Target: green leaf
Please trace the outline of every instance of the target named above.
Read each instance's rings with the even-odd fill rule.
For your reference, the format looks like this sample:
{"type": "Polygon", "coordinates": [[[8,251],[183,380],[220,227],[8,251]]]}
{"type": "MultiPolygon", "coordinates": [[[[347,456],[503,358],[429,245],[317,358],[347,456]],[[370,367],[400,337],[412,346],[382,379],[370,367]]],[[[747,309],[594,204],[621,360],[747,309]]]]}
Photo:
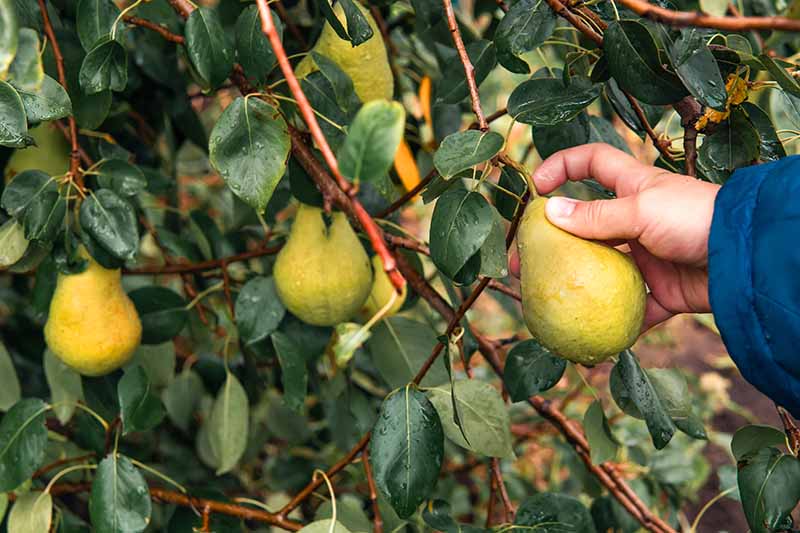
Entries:
{"type": "Polygon", "coordinates": [[[237,296],[235,308],[236,323],[241,337],[248,345],[259,342],[267,337],[275,331],[285,315],[286,310],[277,295],[273,278],[258,276],[248,281],[237,296]]]}
{"type": "Polygon", "coordinates": [[[67,208],[66,199],[57,192],[49,191],[36,197],[26,208],[22,221],[26,239],[50,242],[54,239],[56,234],[64,225],[67,208]]]}
{"type": "Polygon", "coordinates": [[[28,121],[32,122],[45,122],[67,117],[72,113],[72,103],[66,90],[54,79],[45,75],[39,87],[33,92],[20,87],[13,82],[23,104],[28,121]]]}
{"type": "Polygon", "coordinates": [[[347,32],[349,39],[354,47],[364,43],[373,37],[373,31],[365,15],[359,7],[355,4],[353,0],[342,0],[341,5],[343,9],[347,26],[347,32]]]}
{"type": "MultiPolygon", "coordinates": [[[[236,47],[237,58],[248,78],[253,79],[258,82],[263,82],[276,64],[276,58],[268,39],[262,31],[257,5],[250,5],[242,11],[237,20],[235,29],[236,47]]],[[[281,40],[283,35],[283,22],[271,11],[272,21],[281,40]]]]}
{"type": "Polygon", "coordinates": [[[759,158],[760,152],[761,140],[757,131],[745,113],[739,109],[733,109],[727,121],[718,125],[713,134],[706,136],[700,149],[701,156],[708,159],[715,169],[728,171],[751,164],[759,158]]]}
{"type": "Polygon", "coordinates": [[[176,357],[175,346],[173,342],[168,341],[161,344],[153,345],[148,345],[142,344],[136,350],[131,360],[127,365],[127,369],[139,364],[143,368],[151,384],[155,388],[160,389],[169,385],[174,378],[176,357]]]}
{"type": "Polygon", "coordinates": [[[544,159],[561,150],[575,146],[586,144],[590,141],[591,135],[591,125],[589,117],[586,113],[580,113],[573,119],[559,124],[555,126],[534,126],[532,129],[532,138],[537,151],[542,159],[544,159]]]}
{"type": "Polygon", "coordinates": [[[24,255],[29,246],[29,242],[25,237],[24,229],[15,219],[9,219],[0,226],[0,268],[4,268],[12,265],[21,259],[24,255]]]}
{"type": "Polygon", "coordinates": [[[441,272],[452,279],[481,247],[491,232],[496,212],[481,194],[460,189],[452,189],[443,194],[437,201],[431,220],[430,239],[431,258],[441,272]]]}
{"type": "Polygon", "coordinates": [[[437,170],[443,178],[448,179],[462,171],[489,160],[501,151],[504,141],[500,134],[493,132],[481,132],[477,130],[468,130],[449,135],[444,139],[434,155],[434,164],[437,170]]]}
{"type": "Polygon", "coordinates": [[[192,416],[205,391],[202,380],[197,373],[189,369],[180,373],[167,387],[162,394],[162,400],[171,421],[182,430],[188,431],[192,421],[192,416]]]}
{"type": "Polygon", "coordinates": [[[121,418],[124,431],[123,435],[132,432],[147,431],[156,427],[161,421],[166,413],[160,399],[152,393],[149,378],[141,366],[137,365],[127,369],[118,384],[117,392],[121,413],[121,418]]]}
{"type": "Polygon", "coordinates": [[[4,519],[8,506],[8,493],[0,493],[0,523],[4,519]]]}
{"type": "MultiPolygon", "coordinates": [[[[319,121],[323,133],[333,150],[338,150],[345,138],[344,128],[351,120],[350,114],[342,107],[342,103],[337,98],[337,93],[335,87],[328,77],[320,70],[311,73],[301,80],[301,87],[306,95],[313,109],[327,118],[319,121]]],[[[312,53],[315,57],[320,54],[312,53]]]]}
{"type": "Polygon", "coordinates": [[[352,533],[337,520],[333,525],[330,519],[326,519],[313,522],[300,529],[298,533],[352,533]]]}
{"type": "MultiPolygon", "coordinates": [[[[614,79],[609,79],[605,85],[604,90],[604,94],[614,110],[623,122],[642,139],[646,136],[646,132],[643,123],[633,108],[630,102],[618,84],[614,79]]],[[[658,106],[653,106],[634,99],[642,110],[649,124],[655,124],[659,121],[663,114],[663,108],[658,106]]]]}
{"type": "MultiPolygon", "coordinates": [[[[456,57],[445,66],[441,79],[437,84],[435,92],[436,96],[436,103],[457,104],[469,96],[469,90],[463,65],[460,60],[456,57]]],[[[494,44],[486,40],[476,40],[466,45],[466,52],[472,63],[475,82],[478,86],[483,82],[496,65],[496,54],[494,44]]]]}
{"type": "Polygon", "coordinates": [[[282,381],[284,392],[284,401],[288,407],[299,413],[303,411],[307,388],[308,373],[306,366],[306,361],[299,348],[288,334],[275,331],[272,335],[272,343],[279,360],[282,371],[282,381]]]}
{"type": "Polygon", "coordinates": [[[800,462],[794,456],[785,454],[774,448],[763,448],[742,458],[738,465],[738,484],[745,516],[752,533],[769,533],[776,530],[790,529],[792,523],[791,513],[800,499],[800,462]]]}
{"type": "Polygon", "coordinates": [[[467,524],[463,524],[456,522],[451,515],[451,508],[449,503],[443,500],[437,499],[429,502],[423,509],[422,513],[422,517],[426,525],[435,530],[444,533],[486,533],[487,530],[467,524]]]}
{"type": "Polygon", "coordinates": [[[45,76],[42,62],[39,37],[38,33],[34,30],[29,28],[22,28],[19,32],[19,42],[18,49],[10,68],[7,79],[18,91],[25,90],[33,92],[38,91],[42,84],[45,76]]]}
{"type": "Polygon", "coordinates": [[[699,4],[702,11],[710,15],[717,16],[724,16],[727,14],[729,3],[727,0],[699,0],[699,4]]]}
{"type": "Polygon", "coordinates": [[[584,414],[583,425],[587,440],[589,444],[592,463],[597,465],[615,458],[619,449],[620,444],[612,432],[601,404],[599,400],[595,400],[589,407],[584,414]]]}
{"type": "Polygon", "coordinates": [[[745,102],[741,105],[741,109],[745,112],[758,133],[760,141],[759,153],[761,161],[775,161],[787,155],[784,147],[778,136],[774,125],[769,115],[762,109],[756,105],[750,102],[745,102]]]}
{"type": "Polygon", "coordinates": [[[78,35],[81,45],[88,53],[100,39],[107,36],[111,33],[113,24],[119,15],[120,11],[112,0],[79,0],[76,9],[76,23],[78,35]]]}
{"type": "Polygon", "coordinates": [[[0,76],[5,77],[14,58],[18,50],[19,30],[19,23],[14,0],[0,0],[0,76]]]}
{"type": "Polygon", "coordinates": [[[337,155],[342,175],[351,181],[357,183],[361,181],[372,182],[387,178],[387,174],[394,161],[397,149],[402,139],[405,125],[405,110],[400,102],[389,102],[382,100],[375,100],[365,104],[358,112],[349,128],[347,136],[337,155]]]}
{"type": "Polygon", "coordinates": [[[150,521],[151,509],[151,501],[147,483],[142,475],[125,455],[114,453],[105,457],[98,466],[92,486],[89,502],[89,509],[93,528],[97,531],[112,533],[140,533],[145,529],[150,521]]]}
{"type": "Polygon", "coordinates": [[[122,197],[131,197],[135,196],[146,188],[147,182],[143,172],[139,167],[122,160],[116,159],[111,159],[99,166],[97,178],[101,187],[112,190],[122,197]]]}
{"type": "Polygon", "coordinates": [[[135,305],[141,321],[143,330],[142,339],[142,344],[160,344],[174,338],[184,327],[188,318],[188,312],[185,308],[186,303],[180,295],[168,288],[157,286],[149,286],[136,289],[128,294],[135,305]]]}
{"type": "Polygon", "coordinates": [[[200,7],[193,10],[187,20],[184,31],[186,49],[191,62],[197,72],[209,88],[215,88],[222,84],[231,72],[233,65],[233,52],[228,42],[226,33],[223,28],[218,14],[214,9],[207,7],[200,7]]]}
{"type": "Polygon", "coordinates": [[[678,428],[694,438],[703,439],[707,438],[702,422],[698,420],[693,411],[693,402],[685,376],[677,369],[652,368],[645,371],[650,381],[669,415],[678,428]]]}
{"type": "Polygon", "coordinates": [[[746,455],[756,452],[764,448],[782,446],[786,445],[786,436],[783,431],[771,426],[765,425],[747,425],[738,429],[734,435],[731,442],[731,451],[734,457],[737,461],[741,461],[746,455]]]}
{"type": "Polygon", "coordinates": [[[680,35],[670,47],[669,52],[672,63],[678,76],[692,95],[703,105],[722,111],[726,109],[727,95],[725,84],[716,61],[705,41],[707,36],[695,27],[690,29],[682,29],[680,35]]]}
{"type": "Polygon", "coordinates": [[[45,450],[47,443],[47,430],[45,426],[45,414],[48,408],[40,399],[23,399],[13,406],[5,415],[0,422],[0,492],[10,491],[16,488],[30,477],[41,465],[45,457],[45,450]]]}
{"type": "Polygon", "coordinates": [[[758,58],[769,73],[772,78],[777,82],[781,89],[782,89],[793,96],[800,97],[800,85],[793,76],[788,73],[785,68],[784,68],[777,63],[772,58],[765,54],[761,54],[758,58]]]}
{"type": "Polygon", "coordinates": [[[566,88],[560,79],[550,78],[535,78],[518,85],[511,94],[508,101],[508,113],[517,121],[535,126],[554,126],[573,119],[600,95],[600,87],[585,80],[585,84],[575,79],[566,88]]]}
{"type": "Polygon", "coordinates": [[[408,385],[389,394],[381,406],[379,418],[373,429],[370,445],[370,455],[377,487],[386,496],[399,517],[406,518],[412,515],[417,509],[433,492],[443,461],[443,443],[444,435],[441,422],[434,407],[424,394],[412,386],[408,385]]]}
{"type": "Polygon", "coordinates": [[[80,213],[80,226],[107,251],[118,259],[127,260],[133,259],[138,249],[139,237],[136,217],[133,207],[125,200],[109,189],[100,189],[90,196],[81,204],[80,213]]]}
{"type": "Polygon", "coordinates": [[[518,343],[508,354],[504,370],[504,384],[513,402],[525,401],[532,396],[548,390],[557,384],[566,369],[566,360],[556,356],[533,339],[529,339],[518,343]]]}
{"type": "Polygon", "coordinates": [[[76,402],[83,400],[83,391],[81,377],[78,373],[60,360],[48,349],[44,351],[43,363],[45,375],[50,390],[53,409],[60,423],[66,425],[72,417],[76,409],[76,402]]]}
{"type": "MultiPolygon", "coordinates": [[[[336,497],[337,522],[352,532],[368,532],[372,530],[372,524],[363,509],[361,499],[352,495],[345,495],[336,497]]],[[[324,501],[317,509],[314,516],[314,521],[332,519],[333,511],[333,504],[329,501],[324,501]]]]}
{"type": "MultiPolygon", "coordinates": [[[[28,133],[27,121],[23,102],[18,92],[8,83],[4,81],[0,81],[0,145],[15,148],[23,148],[34,143],[28,133]]],[[[0,37],[2,34],[2,16],[0,13],[0,37]]]]}
{"type": "Polygon", "coordinates": [[[508,220],[512,220],[520,204],[520,200],[527,189],[527,185],[525,177],[509,166],[503,166],[501,170],[500,177],[497,185],[503,189],[497,188],[494,193],[494,205],[501,216],[508,220]],[[509,192],[517,196],[512,196],[509,192]]]}
{"type": "Polygon", "coordinates": [[[479,251],[480,257],[480,275],[493,278],[505,278],[508,274],[508,265],[507,252],[505,244],[506,237],[505,232],[505,225],[502,218],[496,209],[492,208],[494,212],[494,221],[490,232],[479,251]]]}
{"type": "MultiPolygon", "coordinates": [[[[394,316],[381,320],[372,330],[372,334],[366,344],[373,363],[384,380],[393,388],[401,387],[411,381],[438,342],[436,332],[427,324],[400,316],[394,316]]],[[[434,365],[426,375],[422,382],[423,386],[430,386],[447,381],[448,376],[440,365],[434,365]]]]}
{"type": "MultiPolygon", "coordinates": [[[[19,380],[11,357],[2,340],[0,340],[0,411],[7,411],[21,399],[21,390],[19,380]]],[[[3,242],[2,235],[2,228],[0,228],[0,246],[3,242]]]]}
{"type": "Polygon", "coordinates": [[[228,372],[224,383],[218,393],[207,422],[211,449],[218,462],[217,475],[231,471],[236,465],[245,451],[247,444],[249,421],[249,405],[247,396],[242,386],[238,380],[232,373],[228,372]]]}
{"type": "Polygon", "coordinates": [[[636,98],[649,104],[662,105],[674,103],[684,97],[687,93],[675,75],[666,71],[662,66],[656,41],[644,25],[634,20],[623,20],[611,22],[604,33],[603,48],[611,74],[621,88],[629,92],[636,98]]]}
{"type": "Polygon", "coordinates": [[[45,533],[49,531],[51,526],[53,505],[50,493],[44,492],[29,492],[18,496],[9,514],[7,529],[8,533],[45,533]]]}
{"type": "Polygon", "coordinates": [[[237,196],[260,213],[264,211],[280,179],[286,171],[286,162],[291,144],[286,123],[278,110],[257,97],[247,98],[240,97],[227,107],[213,128],[209,145],[210,162],[237,196]]]}
{"type": "Polygon", "coordinates": [[[626,141],[622,138],[608,119],[598,116],[589,116],[589,126],[590,130],[588,142],[593,143],[604,143],[609,144],[614,147],[631,154],[631,150],[626,141]]]}
{"type": "Polygon", "coordinates": [[[101,39],[87,54],[83,60],[79,74],[79,81],[81,89],[89,96],[109,90],[119,92],[124,90],[128,82],[127,51],[117,40],[101,39]]]}
{"type": "Polygon", "coordinates": [[[517,511],[514,523],[517,529],[525,529],[534,530],[538,533],[595,533],[595,528],[589,511],[578,499],[564,494],[554,493],[540,493],[525,499],[517,511]]]}
{"type": "Polygon", "coordinates": [[[520,0],[513,4],[498,25],[495,31],[494,41],[497,49],[497,59],[505,68],[514,73],[526,74],[531,71],[529,66],[520,56],[537,48],[553,33],[557,22],[557,16],[555,12],[545,0],[520,0]]]}
{"type": "Polygon", "coordinates": [[[438,413],[445,435],[452,441],[464,448],[484,456],[511,459],[515,457],[512,445],[509,414],[505,403],[496,388],[485,382],[468,379],[455,381],[454,394],[449,383],[426,389],[429,398],[438,413]],[[455,418],[454,401],[457,406],[458,417],[461,427],[456,424],[455,418]]]}

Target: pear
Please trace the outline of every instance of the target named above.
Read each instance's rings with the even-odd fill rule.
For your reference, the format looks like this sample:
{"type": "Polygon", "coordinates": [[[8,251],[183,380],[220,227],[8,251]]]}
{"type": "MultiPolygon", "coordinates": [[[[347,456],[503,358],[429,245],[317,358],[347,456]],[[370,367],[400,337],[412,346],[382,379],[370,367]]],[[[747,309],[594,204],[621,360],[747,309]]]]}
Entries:
{"type": "Polygon", "coordinates": [[[27,170],[36,169],[41,170],[52,176],[64,175],[69,170],[70,160],[70,148],[64,136],[53,123],[43,123],[28,131],[37,144],[24,148],[15,150],[6,165],[4,175],[7,184],[15,175],[27,170]]]}
{"type": "Polygon", "coordinates": [[[141,341],[142,327],[136,308],[123,289],[121,282],[121,271],[117,269],[107,269],[98,264],[82,247],[80,255],[88,261],[88,267],[83,272],[76,274],[59,274],[44,332],[46,342],[51,351],[66,364],[85,376],[101,376],[121,367],[131,358],[141,341]]]}
{"type": "Polygon", "coordinates": [[[288,240],[276,259],[273,274],[278,296],[289,311],[306,323],[321,326],[331,326],[347,320],[359,311],[369,295],[373,281],[369,258],[344,214],[340,212],[331,213],[330,218],[319,208],[301,204],[294,220],[288,240]]]}
{"type": "MultiPolygon", "coordinates": [[[[392,296],[396,291],[389,277],[384,270],[383,263],[379,256],[376,255],[372,257],[372,264],[374,275],[374,279],[370,293],[361,311],[362,318],[368,319],[373,316],[386,305],[388,304],[392,296]]],[[[401,293],[383,317],[392,316],[400,310],[406,300],[407,292],[407,287],[404,285],[401,293]]]]}
{"type": "Polygon", "coordinates": [[[530,332],[543,345],[556,354],[570,361],[587,365],[594,365],[630,347],[639,335],[645,312],[646,290],[642,275],[630,257],[609,246],[579,238],[551,224],[545,216],[545,198],[537,198],[527,207],[518,230],[518,243],[523,314],[530,332]]]}
{"type": "MultiPolygon", "coordinates": [[[[326,22],[318,40],[312,50],[330,59],[351,78],[356,93],[362,103],[378,99],[392,100],[394,91],[394,80],[387,53],[378,25],[366,8],[359,3],[355,2],[371,27],[373,34],[369,40],[355,47],[348,41],[340,38],[330,24],[326,22]]],[[[298,78],[302,78],[319,69],[310,53],[298,64],[295,73],[298,78]]],[[[337,3],[332,10],[346,28],[345,16],[341,4],[337,3]]]]}

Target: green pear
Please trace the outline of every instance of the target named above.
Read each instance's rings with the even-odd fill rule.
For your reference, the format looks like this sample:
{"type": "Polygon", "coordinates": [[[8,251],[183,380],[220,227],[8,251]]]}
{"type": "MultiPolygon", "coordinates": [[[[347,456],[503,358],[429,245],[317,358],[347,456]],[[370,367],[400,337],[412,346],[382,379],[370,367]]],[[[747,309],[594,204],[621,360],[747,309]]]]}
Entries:
{"type": "Polygon", "coordinates": [[[587,365],[594,365],[630,347],[640,334],[645,311],[646,289],[642,276],[632,259],[622,252],[600,243],[584,240],[558,228],[549,222],[545,215],[546,198],[537,198],[527,207],[519,227],[517,238],[519,251],[523,314],[530,332],[543,345],[556,354],[570,361],[587,365]]]}
{"type": "MultiPolygon", "coordinates": [[[[340,38],[330,24],[326,22],[318,40],[312,50],[330,59],[351,78],[356,94],[363,103],[378,99],[392,100],[394,91],[394,80],[387,53],[378,25],[367,9],[359,3],[355,2],[372,29],[373,35],[369,40],[355,47],[348,41],[340,38]]],[[[309,53],[298,65],[295,72],[297,78],[302,78],[319,69],[309,53]]],[[[333,9],[338,19],[346,27],[345,17],[341,4],[337,3],[333,9]]]]}
{"type": "Polygon", "coordinates": [[[61,131],[52,123],[43,123],[28,131],[37,144],[24,148],[15,150],[6,165],[4,174],[6,183],[10,181],[15,175],[27,170],[36,169],[41,170],[52,176],[64,175],[69,170],[70,160],[70,147],[61,131]]]}
{"type": "Polygon", "coordinates": [[[306,323],[321,326],[332,326],[347,320],[357,313],[364,304],[371,291],[373,280],[369,258],[343,212],[335,212],[328,216],[319,208],[301,204],[294,220],[288,240],[276,259],[273,274],[278,296],[289,311],[306,323]]]}

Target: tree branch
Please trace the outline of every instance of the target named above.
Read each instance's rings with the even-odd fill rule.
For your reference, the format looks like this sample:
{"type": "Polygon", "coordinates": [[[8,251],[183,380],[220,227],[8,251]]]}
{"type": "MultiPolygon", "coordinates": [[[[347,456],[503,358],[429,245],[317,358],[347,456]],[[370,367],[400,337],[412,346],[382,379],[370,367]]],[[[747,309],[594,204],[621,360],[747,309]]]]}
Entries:
{"type": "Polygon", "coordinates": [[[652,4],[644,0],[620,0],[618,2],[643,17],[659,22],[678,27],[690,26],[717,29],[727,31],[768,30],[774,30],[800,32],[800,20],[777,16],[769,17],[736,17],[714,16],[698,12],[675,11],[652,4]]]}
{"type": "Polygon", "coordinates": [[[372,504],[373,512],[373,533],[383,533],[383,521],[380,512],[378,501],[377,489],[372,470],[368,449],[364,449],[362,453],[362,461],[369,488],[369,496],[372,504]]]}
{"type": "Polygon", "coordinates": [[[124,269],[123,273],[129,275],[141,275],[178,274],[198,272],[219,269],[226,265],[247,260],[277,253],[281,249],[282,244],[267,247],[234,255],[219,259],[193,263],[175,264],[153,267],[143,267],[128,269],[124,269]]]}
{"type": "Polygon", "coordinates": [[[174,43],[181,44],[185,44],[185,38],[181,35],[170,32],[167,28],[149,20],[134,16],[126,15],[122,18],[127,23],[145,28],[155,32],[162,36],[166,40],[174,43]]]}

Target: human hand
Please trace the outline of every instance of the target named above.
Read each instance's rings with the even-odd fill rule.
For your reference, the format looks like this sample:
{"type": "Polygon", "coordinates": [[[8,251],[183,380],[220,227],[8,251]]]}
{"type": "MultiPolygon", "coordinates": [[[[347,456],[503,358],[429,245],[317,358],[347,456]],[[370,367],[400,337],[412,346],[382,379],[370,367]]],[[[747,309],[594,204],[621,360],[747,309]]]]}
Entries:
{"type": "Polygon", "coordinates": [[[577,236],[616,245],[627,242],[632,256],[641,271],[650,290],[648,297],[643,331],[681,312],[709,312],[710,308],[708,292],[707,249],[715,199],[719,186],[641,163],[629,155],[606,144],[588,144],[564,150],[546,159],[532,175],[539,194],[549,193],[567,181],[593,178],[616,193],[618,198],[585,202],[562,197],[549,198],[544,212],[551,223],[577,236]]]}

